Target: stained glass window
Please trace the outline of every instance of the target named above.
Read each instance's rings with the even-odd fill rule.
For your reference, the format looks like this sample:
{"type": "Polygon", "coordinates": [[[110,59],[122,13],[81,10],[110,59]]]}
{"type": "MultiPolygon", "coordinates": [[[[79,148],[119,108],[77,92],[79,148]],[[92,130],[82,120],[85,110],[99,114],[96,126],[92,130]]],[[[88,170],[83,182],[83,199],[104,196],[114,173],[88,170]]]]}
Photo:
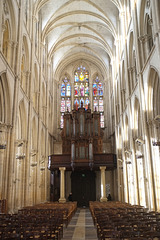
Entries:
{"type": "Polygon", "coordinates": [[[101,128],[104,128],[104,108],[103,91],[104,91],[103,87],[103,83],[99,77],[98,75],[93,81],[92,88],[91,90],[90,78],[88,70],[84,66],[80,66],[75,70],[74,75],[73,83],[74,81],[73,89],[71,89],[71,85],[70,80],[66,77],[62,80],[61,85],[61,112],[60,127],[63,128],[63,116],[66,111],[72,112],[71,111],[74,105],[77,110],[81,105],[81,101],[83,104],[83,106],[87,111],[89,103],[92,107],[92,110],[100,112],[100,122],[101,128]],[[92,103],[89,101],[91,101],[90,96],[90,92],[92,95],[92,103]]]}
{"type": "Polygon", "coordinates": [[[86,83],[85,86],[85,96],[89,96],[89,90],[88,83],[86,83]]]}
{"type": "Polygon", "coordinates": [[[69,111],[70,113],[71,109],[71,87],[69,79],[66,77],[62,80],[61,87],[61,112],[60,127],[63,128],[63,116],[66,111],[69,111]]]}
{"type": "Polygon", "coordinates": [[[93,102],[94,106],[94,111],[98,111],[98,100],[95,98],[93,102]]]}
{"type": "Polygon", "coordinates": [[[65,94],[65,85],[66,84],[62,83],[61,88],[61,96],[63,96],[64,98],[65,94]]]}
{"type": "Polygon", "coordinates": [[[99,83],[98,86],[98,94],[99,96],[103,96],[103,88],[102,83],[99,83]]]}
{"type": "Polygon", "coordinates": [[[84,96],[84,85],[82,83],[80,86],[80,95],[83,96],[84,96]]]}
{"type": "Polygon", "coordinates": [[[67,100],[66,103],[67,111],[69,111],[70,113],[71,109],[71,100],[67,100]]]}
{"type": "Polygon", "coordinates": [[[70,97],[71,95],[71,87],[69,83],[68,83],[66,87],[66,96],[70,97]]]}
{"type": "Polygon", "coordinates": [[[63,128],[64,126],[64,121],[63,116],[64,114],[62,112],[61,116],[60,127],[63,128]]]}
{"type": "Polygon", "coordinates": [[[97,96],[97,84],[95,82],[93,85],[93,96],[97,96]]]}
{"type": "Polygon", "coordinates": [[[87,111],[88,107],[88,106],[90,102],[88,98],[86,98],[85,103],[85,108],[87,111]]]}
{"type": "Polygon", "coordinates": [[[79,94],[79,86],[76,84],[74,88],[75,88],[75,94],[73,95],[78,96],[79,94]]]}
{"type": "Polygon", "coordinates": [[[83,107],[86,109],[88,109],[89,99],[89,73],[87,69],[86,71],[86,68],[82,66],[78,67],[74,74],[75,74],[75,80],[74,91],[74,104],[76,104],[76,108],[78,108],[81,104],[82,101],[83,103],[83,107]]]}
{"type": "Polygon", "coordinates": [[[79,100],[77,98],[74,100],[74,104],[77,111],[78,110],[79,104],[79,100]]]}
{"type": "Polygon", "coordinates": [[[98,76],[97,76],[95,80],[93,82],[93,103],[94,111],[99,111],[100,113],[100,122],[101,128],[104,128],[104,108],[103,93],[103,85],[98,76]]]}

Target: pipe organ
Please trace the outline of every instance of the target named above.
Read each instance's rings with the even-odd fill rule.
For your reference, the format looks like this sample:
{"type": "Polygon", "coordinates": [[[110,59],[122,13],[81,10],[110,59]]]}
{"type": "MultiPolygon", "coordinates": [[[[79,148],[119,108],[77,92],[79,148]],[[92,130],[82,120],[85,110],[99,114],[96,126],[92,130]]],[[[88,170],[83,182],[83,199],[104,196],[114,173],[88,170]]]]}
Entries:
{"type": "Polygon", "coordinates": [[[86,111],[84,107],[82,102],[80,107],[77,111],[75,106],[71,113],[67,111],[64,115],[64,127],[62,131],[61,138],[62,136],[62,154],[70,154],[71,156],[71,162],[72,170],[77,164],[79,165],[80,163],[85,166],[87,163],[92,170],[93,164],[93,155],[95,154],[102,153],[102,148],[103,140],[102,142],[103,135],[103,131],[100,126],[100,116],[99,112],[95,111],[91,113],[90,105],[86,111]]]}

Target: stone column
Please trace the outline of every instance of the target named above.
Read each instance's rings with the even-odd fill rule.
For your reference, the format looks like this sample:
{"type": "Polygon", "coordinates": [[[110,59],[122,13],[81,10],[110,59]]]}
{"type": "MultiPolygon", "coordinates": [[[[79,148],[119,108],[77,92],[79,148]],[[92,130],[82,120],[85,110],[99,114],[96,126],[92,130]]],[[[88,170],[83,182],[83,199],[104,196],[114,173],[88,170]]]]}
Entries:
{"type": "MultiPolygon", "coordinates": [[[[71,94],[71,111],[74,107],[74,94],[71,94]]],[[[75,82],[71,83],[71,93],[74,92],[74,83],[75,82]]]]}
{"type": "Polygon", "coordinates": [[[105,171],[106,167],[100,167],[101,173],[101,196],[100,201],[102,202],[106,202],[107,201],[106,194],[106,188],[105,175],[105,171]]]}
{"type": "Polygon", "coordinates": [[[64,173],[66,169],[65,167],[61,167],[59,168],[60,172],[60,197],[59,202],[61,203],[65,203],[66,202],[65,195],[65,182],[64,175],[65,177],[64,173]]]}
{"type": "Polygon", "coordinates": [[[140,42],[141,53],[141,57],[142,67],[144,65],[145,61],[145,56],[144,45],[143,47],[145,38],[144,36],[140,36],[139,38],[140,42]]]}
{"type": "Polygon", "coordinates": [[[89,142],[89,164],[91,171],[93,167],[93,139],[90,139],[89,142]]]}
{"type": "Polygon", "coordinates": [[[89,160],[92,160],[93,162],[93,141],[92,137],[89,141],[89,160]]]}
{"type": "Polygon", "coordinates": [[[18,43],[14,41],[13,40],[12,46],[13,44],[12,48],[13,46],[13,55],[12,60],[13,58],[11,65],[12,63],[12,68],[13,68],[15,72],[16,70],[15,66],[17,63],[16,54],[18,43]]]}
{"type": "Polygon", "coordinates": [[[4,199],[4,189],[3,184],[4,178],[5,180],[6,181],[8,180],[6,179],[5,178],[5,174],[6,162],[5,156],[6,158],[6,147],[7,143],[6,138],[6,126],[4,124],[0,124],[0,199],[4,199]]]}
{"type": "Polygon", "coordinates": [[[73,139],[71,142],[71,164],[72,170],[74,170],[75,160],[76,156],[75,149],[75,142],[73,139]]]}

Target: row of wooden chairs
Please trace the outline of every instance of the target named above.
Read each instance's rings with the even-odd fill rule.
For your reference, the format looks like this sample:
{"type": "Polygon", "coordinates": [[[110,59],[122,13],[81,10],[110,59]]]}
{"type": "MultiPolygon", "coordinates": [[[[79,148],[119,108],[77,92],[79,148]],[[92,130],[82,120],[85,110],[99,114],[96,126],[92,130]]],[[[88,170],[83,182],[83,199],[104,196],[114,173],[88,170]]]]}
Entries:
{"type": "Polygon", "coordinates": [[[47,239],[58,240],[62,239],[63,235],[63,227],[68,224],[72,216],[75,212],[77,207],[77,203],[76,202],[61,204],[57,202],[51,202],[53,203],[40,204],[33,207],[26,207],[20,210],[19,210],[17,214],[0,214],[0,239],[47,239]]]}
{"type": "Polygon", "coordinates": [[[116,201],[110,202],[90,202],[89,206],[93,219],[94,223],[97,228],[97,235],[99,240],[117,239],[130,240],[137,240],[141,239],[150,240],[155,240],[160,239],[160,213],[153,211],[148,211],[148,209],[141,206],[128,204],[129,203],[124,203],[116,201]]]}

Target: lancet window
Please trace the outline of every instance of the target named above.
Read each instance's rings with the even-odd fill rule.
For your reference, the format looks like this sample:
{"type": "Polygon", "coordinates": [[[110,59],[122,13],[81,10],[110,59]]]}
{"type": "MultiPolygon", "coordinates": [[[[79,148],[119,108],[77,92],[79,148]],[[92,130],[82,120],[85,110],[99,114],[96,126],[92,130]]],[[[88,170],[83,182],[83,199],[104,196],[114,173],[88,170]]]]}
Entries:
{"type": "Polygon", "coordinates": [[[95,80],[93,82],[93,105],[94,111],[99,111],[100,113],[100,122],[101,128],[104,128],[104,107],[103,92],[103,85],[98,76],[97,76],[95,80]]]}
{"type": "Polygon", "coordinates": [[[80,107],[81,102],[83,102],[83,105],[87,111],[88,107],[89,102],[90,104],[89,95],[89,74],[85,67],[80,66],[82,67],[78,67],[74,74],[74,104],[76,107],[77,110],[79,106],[80,107]]]}
{"type": "Polygon", "coordinates": [[[63,128],[63,118],[64,112],[69,111],[70,113],[71,109],[71,89],[70,80],[66,77],[62,80],[61,89],[61,119],[60,124],[61,126],[59,127],[63,128]]]}

